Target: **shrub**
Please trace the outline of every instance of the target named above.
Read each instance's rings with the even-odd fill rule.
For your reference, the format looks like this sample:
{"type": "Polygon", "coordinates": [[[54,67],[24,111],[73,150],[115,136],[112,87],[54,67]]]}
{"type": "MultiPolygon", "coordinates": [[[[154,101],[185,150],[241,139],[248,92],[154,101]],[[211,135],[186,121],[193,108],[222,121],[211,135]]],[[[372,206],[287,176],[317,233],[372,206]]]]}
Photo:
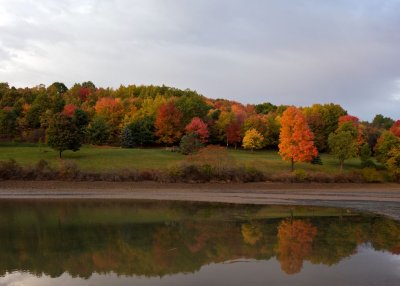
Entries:
{"type": "Polygon", "coordinates": [[[311,164],[318,165],[323,165],[323,163],[321,159],[320,155],[318,155],[311,160],[311,164]]]}
{"type": "Polygon", "coordinates": [[[32,175],[35,179],[40,180],[45,180],[54,179],[55,175],[56,177],[56,172],[52,169],[48,162],[42,159],[36,163],[36,164],[32,172],[33,173],[32,175]]]}
{"type": "Polygon", "coordinates": [[[63,179],[69,180],[77,179],[80,174],[80,172],[76,163],[70,160],[63,160],[61,163],[58,173],[59,178],[65,180],[63,179]]]}
{"type": "Polygon", "coordinates": [[[6,161],[0,161],[0,178],[4,180],[14,179],[18,179],[22,177],[23,177],[23,169],[14,159],[10,159],[6,161]]]}
{"type": "Polygon", "coordinates": [[[207,165],[211,168],[217,173],[222,172],[227,168],[231,168],[235,166],[235,160],[229,154],[226,148],[218,146],[213,145],[209,145],[209,146],[202,148],[195,154],[187,157],[185,161],[190,164],[199,165],[207,165]]]}
{"type": "Polygon", "coordinates": [[[308,175],[309,181],[319,183],[333,183],[334,181],[334,176],[331,174],[330,174],[323,172],[310,172],[308,175]]]}
{"type": "Polygon", "coordinates": [[[382,176],[376,169],[372,168],[364,168],[361,173],[364,180],[368,183],[382,183],[384,180],[382,176]]]}
{"type": "Polygon", "coordinates": [[[308,179],[308,175],[306,171],[302,169],[298,169],[294,171],[293,172],[294,177],[297,182],[304,182],[308,179]]]}
{"type": "Polygon", "coordinates": [[[245,182],[258,182],[265,181],[266,177],[265,177],[264,173],[257,169],[253,167],[248,167],[244,169],[244,171],[243,175],[239,176],[240,181],[245,182]]]}

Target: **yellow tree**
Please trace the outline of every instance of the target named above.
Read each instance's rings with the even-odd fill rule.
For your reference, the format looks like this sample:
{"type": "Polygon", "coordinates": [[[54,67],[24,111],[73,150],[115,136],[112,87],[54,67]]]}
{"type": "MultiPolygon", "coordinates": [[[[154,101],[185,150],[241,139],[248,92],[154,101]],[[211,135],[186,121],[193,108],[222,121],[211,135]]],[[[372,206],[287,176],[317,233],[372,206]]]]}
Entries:
{"type": "Polygon", "coordinates": [[[318,155],[318,152],[314,144],[314,136],[309,127],[303,114],[298,108],[291,106],[286,109],[281,118],[281,127],[279,139],[280,139],[279,148],[279,153],[284,160],[291,161],[291,170],[294,171],[294,162],[308,162],[318,155]]]}
{"type": "Polygon", "coordinates": [[[245,136],[244,136],[242,145],[244,149],[251,149],[252,152],[255,149],[261,149],[263,146],[264,137],[255,129],[254,128],[246,131],[245,136]]]}

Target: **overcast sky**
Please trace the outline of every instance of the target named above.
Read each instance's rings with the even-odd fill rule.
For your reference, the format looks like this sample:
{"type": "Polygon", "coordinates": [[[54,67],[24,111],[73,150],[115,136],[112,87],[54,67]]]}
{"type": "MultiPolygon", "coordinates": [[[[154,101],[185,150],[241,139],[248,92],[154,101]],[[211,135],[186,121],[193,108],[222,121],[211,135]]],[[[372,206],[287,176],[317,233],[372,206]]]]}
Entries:
{"type": "Polygon", "coordinates": [[[18,87],[32,86],[42,83],[48,85],[55,81],[64,82],[69,88],[73,83],[91,80],[98,86],[108,86],[117,87],[121,84],[163,84],[180,88],[190,88],[210,98],[226,98],[246,103],[258,103],[267,101],[277,104],[309,105],[313,103],[339,103],[351,113],[369,121],[377,113],[400,119],[400,0],[244,0],[240,1],[230,0],[76,0],[38,1],[0,0],[0,80],[18,87]]]}

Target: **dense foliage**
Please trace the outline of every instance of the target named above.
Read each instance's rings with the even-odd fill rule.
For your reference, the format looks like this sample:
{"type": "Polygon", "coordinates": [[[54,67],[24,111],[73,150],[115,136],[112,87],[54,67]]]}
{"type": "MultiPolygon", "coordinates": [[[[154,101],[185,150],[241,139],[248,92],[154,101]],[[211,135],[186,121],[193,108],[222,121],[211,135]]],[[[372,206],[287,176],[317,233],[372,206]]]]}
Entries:
{"type": "Polygon", "coordinates": [[[330,148],[329,139],[342,132],[348,132],[352,136],[355,146],[355,156],[368,154],[366,144],[382,164],[387,166],[400,135],[400,122],[379,114],[371,122],[362,122],[356,117],[348,114],[339,104],[317,104],[307,107],[277,106],[269,102],[256,105],[249,104],[245,105],[234,101],[207,98],[191,90],[185,90],[164,86],[142,86],[130,85],[117,88],[100,88],[89,81],[75,84],[69,90],[62,82],[56,82],[47,87],[43,85],[30,88],[19,88],[11,87],[6,83],[0,83],[0,140],[19,142],[45,142],[53,146],[63,146],[57,150],[78,149],[72,143],[60,144],[64,139],[54,143],[55,133],[54,118],[64,118],[75,126],[76,134],[76,146],[85,143],[99,145],[103,144],[128,147],[167,146],[194,146],[193,150],[197,150],[199,145],[208,144],[230,146],[242,146],[249,149],[278,149],[285,160],[294,161],[312,161],[319,152],[336,152],[330,148]],[[251,135],[257,134],[256,144],[249,144],[251,135]]]}

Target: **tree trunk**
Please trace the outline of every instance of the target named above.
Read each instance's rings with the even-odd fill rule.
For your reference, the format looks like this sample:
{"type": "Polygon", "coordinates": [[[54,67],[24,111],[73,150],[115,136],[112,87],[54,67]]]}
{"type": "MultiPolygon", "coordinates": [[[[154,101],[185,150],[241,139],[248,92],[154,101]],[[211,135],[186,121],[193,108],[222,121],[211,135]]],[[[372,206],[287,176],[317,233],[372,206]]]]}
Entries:
{"type": "Polygon", "coordinates": [[[342,173],[343,170],[344,160],[340,160],[340,170],[342,173]]]}
{"type": "Polygon", "coordinates": [[[294,169],[294,160],[292,157],[291,162],[291,170],[293,173],[294,169]]]}
{"type": "Polygon", "coordinates": [[[59,157],[61,160],[62,156],[62,152],[63,151],[59,150],[59,157]]]}

